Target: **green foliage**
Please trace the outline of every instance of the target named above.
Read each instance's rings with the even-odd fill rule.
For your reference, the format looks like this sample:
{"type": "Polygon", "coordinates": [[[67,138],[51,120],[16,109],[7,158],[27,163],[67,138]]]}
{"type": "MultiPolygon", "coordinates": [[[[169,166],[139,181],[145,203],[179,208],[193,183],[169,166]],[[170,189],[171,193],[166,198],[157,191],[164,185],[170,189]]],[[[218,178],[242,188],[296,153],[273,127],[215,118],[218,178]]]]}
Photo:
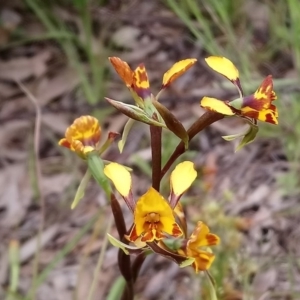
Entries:
{"type": "Polygon", "coordinates": [[[78,35],[68,27],[66,23],[56,16],[55,11],[54,3],[37,0],[26,0],[26,2],[29,7],[37,16],[46,29],[48,34],[44,37],[40,37],[40,39],[46,39],[51,37],[59,43],[68,59],[70,65],[77,73],[80,79],[80,86],[84,93],[86,99],[89,104],[93,105],[99,102],[104,97],[104,65],[106,58],[93,50],[94,42],[92,36],[92,22],[90,10],[87,0],[78,0],[74,2],[75,6],[78,10],[79,19],[77,20],[80,27],[78,30],[83,30],[78,35]],[[89,76],[86,66],[82,62],[80,57],[83,52],[85,61],[87,61],[91,75],[89,76]]]}

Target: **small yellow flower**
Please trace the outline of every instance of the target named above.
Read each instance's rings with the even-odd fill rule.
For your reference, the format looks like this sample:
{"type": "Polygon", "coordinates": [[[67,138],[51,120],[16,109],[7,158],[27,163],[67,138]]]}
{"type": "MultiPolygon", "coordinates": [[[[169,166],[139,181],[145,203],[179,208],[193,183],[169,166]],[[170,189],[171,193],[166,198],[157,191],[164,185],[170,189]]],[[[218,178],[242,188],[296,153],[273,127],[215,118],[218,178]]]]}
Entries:
{"type": "MultiPolygon", "coordinates": [[[[169,197],[170,201],[168,201],[154,189],[150,188],[143,196],[138,199],[137,203],[134,202],[132,194],[130,173],[122,166],[115,163],[111,163],[104,168],[104,172],[106,175],[113,183],[118,191],[122,196],[128,206],[134,214],[134,223],[129,235],[127,237],[130,241],[135,242],[139,237],[142,242],[149,242],[162,239],[169,235],[176,237],[181,236],[186,229],[183,223],[183,231],[175,221],[174,214],[181,210],[177,209],[175,213],[174,210],[181,196],[190,186],[195,179],[197,175],[192,162],[186,161],[177,166],[171,175],[171,192],[169,197]]],[[[180,222],[185,219],[180,216],[180,222]]]]}
{"type": "Polygon", "coordinates": [[[82,116],[76,119],[75,119],[72,125],[68,127],[65,133],[65,138],[63,138],[59,141],[59,145],[67,148],[77,153],[80,157],[85,158],[88,153],[97,149],[100,140],[101,134],[101,128],[97,119],[91,116],[82,116]]]}
{"type": "Polygon", "coordinates": [[[166,234],[170,235],[174,237],[178,237],[182,235],[182,231],[178,224],[176,223],[172,208],[170,206],[169,202],[162,197],[155,189],[151,187],[144,195],[140,197],[136,204],[134,215],[134,224],[132,230],[127,238],[132,242],[135,242],[140,236],[142,242],[151,242],[155,240],[159,240],[167,236],[166,234]]]}
{"type": "Polygon", "coordinates": [[[209,269],[215,257],[213,253],[211,253],[208,247],[219,244],[220,240],[218,236],[209,232],[209,228],[203,222],[199,221],[195,229],[187,241],[185,248],[178,251],[180,255],[185,255],[190,258],[195,259],[192,265],[197,273],[200,271],[203,271],[209,269]]]}
{"type": "Polygon", "coordinates": [[[241,86],[239,78],[239,73],[237,69],[231,61],[224,57],[213,56],[206,59],[207,64],[214,70],[229,79],[237,88],[240,94],[240,98],[232,101],[222,101],[214,98],[204,97],[201,101],[201,106],[211,111],[217,112],[221,114],[231,116],[236,115],[274,124],[278,124],[278,112],[276,107],[271,103],[276,99],[276,95],[273,89],[273,82],[271,74],[265,78],[261,85],[254,94],[247,96],[243,96],[243,92],[241,86]]]}

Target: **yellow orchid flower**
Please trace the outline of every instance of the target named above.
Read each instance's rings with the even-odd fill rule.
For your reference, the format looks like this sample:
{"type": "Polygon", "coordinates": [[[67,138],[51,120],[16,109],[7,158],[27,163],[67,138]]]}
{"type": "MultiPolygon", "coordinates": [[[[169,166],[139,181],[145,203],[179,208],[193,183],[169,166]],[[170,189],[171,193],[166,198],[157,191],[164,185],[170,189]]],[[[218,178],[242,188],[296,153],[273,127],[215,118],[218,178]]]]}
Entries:
{"type": "Polygon", "coordinates": [[[213,262],[215,257],[208,247],[219,244],[220,240],[218,236],[214,234],[210,233],[209,228],[203,222],[199,221],[195,229],[188,240],[187,239],[186,246],[182,249],[178,250],[178,254],[185,255],[194,260],[192,265],[196,273],[200,271],[208,270],[213,262]]]}
{"type": "Polygon", "coordinates": [[[134,243],[139,237],[142,242],[151,242],[155,240],[159,240],[169,235],[176,237],[181,236],[185,230],[185,228],[182,230],[175,220],[175,214],[174,210],[181,196],[191,185],[197,175],[192,162],[186,161],[179,164],[172,173],[170,181],[171,185],[170,201],[168,201],[159,193],[155,189],[151,188],[135,203],[133,199],[131,187],[131,180],[130,173],[121,165],[114,163],[109,164],[104,168],[104,172],[109,179],[111,180],[118,191],[122,196],[128,206],[132,211],[134,215],[134,222],[131,230],[127,238],[134,243]]]}
{"type": "Polygon", "coordinates": [[[136,204],[134,215],[134,224],[130,233],[127,237],[131,242],[135,242],[140,236],[142,242],[151,242],[155,240],[159,240],[167,236],[166,234],[170,235],[174,237],[178,237],[183,234],[181,229],[175,221],[175,219],[172,208],[170,206],[169,202],[162,197],[155,189],[151,187],[144,195],[140,197],[136,204]]]}
{"type": "Polygon", "coordinates": [[[85,158],[88,153],[92,151],[96,150],[99,145],[101,134],[101,128],[97,119],[91,116],[82,116],[74,120],[73,124],[67,128],[65,134],[65,138],[63,138],[59,141],[59,145],[67,148],[77,153],[80,157],[85,158]]]}
{"type": "Polygon", "coordinates": [[[240,83],[238,70],[231,61],[224,57],[213,56],[206,59],[207,64],[214,70],[229,79],[237,88],[241,98],[231,101],[224,101],[208,97],[204,97],[201,101],[201,106],[208,110],[217,112],[229,116],[236,115],[274,124],[278,124],[278,112],[276,107],[271,103],[276,99],[276,95],[273,89],[273,82],[271,74],[265,78],[261,85],[254,94],[247,96],[243,96],[243,92],[240,83]]]}

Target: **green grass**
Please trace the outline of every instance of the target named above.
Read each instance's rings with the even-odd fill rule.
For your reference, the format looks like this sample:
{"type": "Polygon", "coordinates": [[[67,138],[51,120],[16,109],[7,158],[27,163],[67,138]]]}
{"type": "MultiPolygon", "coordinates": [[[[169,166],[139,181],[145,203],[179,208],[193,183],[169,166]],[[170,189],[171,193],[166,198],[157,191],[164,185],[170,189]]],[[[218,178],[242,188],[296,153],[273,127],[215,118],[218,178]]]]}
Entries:
{"type": "MultiPolygon", "coordinates": [[[[289,171],[282,175],[278,176],[278,184],[286,195],[300,194],[300,183],[298,174],[300,170],[299,138],[300,134],[300,93],[292,92],[299,85],[300,63],[300,4],[299,0],[277,1],[260,1],[268,13],[266,37],[262,44],[256,44],[254,37],[255,30],[249,22],[249,16],[243,8],[247,0],[236,1],[226,0],[221,1],[215,0],[208,1],[184,0],[180,1],[174,0],[163,1],[182,21],[194,42],[199,44],[207,55],[219,55],[227,57],[232,60],[239,68],[243,86],[246,93],[254,92],[266,74],[266,70],[272,75],[272,70],[276,72],[278,79],[273,80],[278,99],[276,103],[279,110],[279,125],[261,124],[259,138],[278,139],[282,146],[290,167],[289,171]],[[279,71],[288,69],[282,62],[287,56],[292,58],[293,67],[296,73],[296,78],[280,78],[285,76],[279,71]]],[[[231,219],[223,214],[222,204],[212,216],[205,216],[205,212],[210,210],[205,205],[201,207],[202,219],[206,217],[208,223],[222,238],[222,245],[218,248],[215,261],[210,271],[215,279],[221,299],[226,287],[224,283],[237,283],[247,299],[252,299],[250,281],[253,271],[262,270],[267,263],[274,263],[267,260],[261,260],[259,265],[241,253],[241,245],[232,245],[233,240],[238,240],[239,234],[234,227],[231,219]]],[[[285,262],[290,265],[295,264],[295,257],[288,257],[285,262]]],[[[256,6],[252,12],[255,16],[263,7],[256,6]]],[[[291,297],[298,298],[291,290],[291,297]]],[[[231,83],[224,83],[229,87],[231,83]]],[[[293,283],[293,276],[289,279],[293,283]]]]}
{"type": "MultiPolygon", "coordinates": [[[[80,0],[74,1],[73,9],[77,9],[76,19],[79,26],[79,34],[73,32],[61,18],[55,14],[55,3],[37,0],[26,0],[26,3],[30,9],[34,12],[46,29],[45,39],[51,37],[58,42],[67,58],[70,65],[78,75],[80,79],[80,86],[84,94],[86,101],[93,106],[103,99],[105,92],[104,80],[106,57],[103,52],[101,56],[99,51],[94,51],[93,46],[95,42],[93,38],[92,27],[93,26],[91,16],[89,2],[84,0],[80,0]],[[82,53],[89,68],[85,67],[81,59],[82,53]]],[[[101,46],[101,39],[97,40],[100,49],[101,46]]],[[[42,36],[37,38],[42,40],[42,36]]]]}

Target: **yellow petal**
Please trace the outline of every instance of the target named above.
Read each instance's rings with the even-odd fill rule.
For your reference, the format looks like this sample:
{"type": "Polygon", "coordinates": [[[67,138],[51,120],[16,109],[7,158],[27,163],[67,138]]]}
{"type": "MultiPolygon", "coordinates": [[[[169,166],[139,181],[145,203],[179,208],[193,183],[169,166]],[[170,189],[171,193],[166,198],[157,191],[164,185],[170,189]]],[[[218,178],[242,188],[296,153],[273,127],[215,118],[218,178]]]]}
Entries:
{"type": "Polygon", "coordinates": [[[200,271],[204,271],[209,269],[215,258],[214,254],[211,253],[206,251],[200,251],[193,257],[195,260],[193,266],[195,270],[196,274],[197,273],[200,271]]]}
{"type": "Polygon", "coordinates": [[[136,230],[138,237],[144,232],[145,218],[148,214],[156,214],[163,226],[162,231],[167,233],[172,234],[173,230],[173,224],[175,223],[175,219],[171,208],[167,200],[163,198],[163,196],[158,193],[155,189],[151,187],[147,192],[138,199],[134,213],[134,222],[136,226],[136,230]]]}
{"type": "Polygon", "coordinates": [[[67,128],[65,135],[66,139],[70,142],[70,141],[77,140],[81,141],[83,145],[95,146],[99,142],[101,135],[101,128],[99,124],[99,121],[94,117],[88,115],[86,116],[82,116],[74,120],[73,124],[67,128]]]}
{"type": "Polygon", "coordinates": [[[191,185],[197,176],[197,172],[194,168],[194,164],[188,160],[177,165],[173,172],[171,174],[170,180],[171,190],[176,196],[183,194],[191,185]]]}
{"type": "Polygon", "coordinates": [[[147,72],[145,67],[144,64],[140,64],[134,71],[133,87],[132,85],[132,87],[134,91],[137,95],[143,99],[145,99],[150,96],[151,92],[150,91],[150,84],[148,78],[147,72]]]}
{"type": "Polygon", "coordinates": [[[124,197],[128,197],[131,187],[131,182],[132,182],[130,173],[129,172],[125,167],[117,163],[110,163],[109,165],[105,166],[104,171],[104,173],[113,183],[118,192],[124,197]]]}
{"type": "Polygon", "coordinates": [[[224,57],[218,56],[211,56],[205,59],[210,68],[226,77],[230,80],[232,81],[236,81],[239,77],[239,72],[238,70],[232,62],[228,59],[224,57]]]}
{"type": "Polygon", "coordinates": [[[182,60],[176,63],[164,74],[163,79],[163,88],[164,88],[170,84],[180,76],[184,73],[196,63],[197,59],[184,59],[186,60],[182,60]]]}
{"type": "Polygon", "coordinates": [[[212,111],[225,115],[233,115],[235,114],[231,108],[223,101],[219,100],[215,98],[205,97],[204,96],[200,103],[201,106],[206,109],[212,111]]]}
{"type": "Polygon", "coordinates": [[[200,247],[205,246],[211,246],[219,244],[220,240],[220,238],[216,235],[209,232],[209,229],[207,225],[200,221],[199,221],[195,229],[191,235],[187,244],[187,247],[190,249],[195,250],[200,247]]]}

